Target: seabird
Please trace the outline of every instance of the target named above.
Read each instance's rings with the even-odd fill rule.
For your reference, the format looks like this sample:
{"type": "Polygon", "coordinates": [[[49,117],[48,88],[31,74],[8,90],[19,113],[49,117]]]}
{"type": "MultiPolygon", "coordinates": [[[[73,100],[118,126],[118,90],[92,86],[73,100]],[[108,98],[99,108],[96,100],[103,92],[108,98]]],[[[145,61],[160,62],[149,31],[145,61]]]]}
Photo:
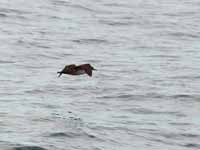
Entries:
{"type": "Polygon", "coordinates": [[[59,77],[63,74],[75,75],[79,75],[86,74],[90,76],[91,78],[92,74],[92,70],[97,70],[89,64],[82,64],[77,66],[74,64],[70,64],[72,65],[66,65],[62,71],[56,72],[60,75],[57,76],[59,77]]]}

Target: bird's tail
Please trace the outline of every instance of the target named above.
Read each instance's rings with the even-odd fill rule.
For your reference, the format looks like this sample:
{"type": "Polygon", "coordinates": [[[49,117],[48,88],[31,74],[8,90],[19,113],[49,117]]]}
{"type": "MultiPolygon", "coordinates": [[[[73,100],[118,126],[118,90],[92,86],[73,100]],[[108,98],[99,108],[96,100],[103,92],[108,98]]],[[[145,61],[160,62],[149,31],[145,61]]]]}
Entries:
{"type": "Polygon", "coordinates": [[[58,75],[59,78],[62,74],[62,72],[56,72],[60,75],[58,75]]]}

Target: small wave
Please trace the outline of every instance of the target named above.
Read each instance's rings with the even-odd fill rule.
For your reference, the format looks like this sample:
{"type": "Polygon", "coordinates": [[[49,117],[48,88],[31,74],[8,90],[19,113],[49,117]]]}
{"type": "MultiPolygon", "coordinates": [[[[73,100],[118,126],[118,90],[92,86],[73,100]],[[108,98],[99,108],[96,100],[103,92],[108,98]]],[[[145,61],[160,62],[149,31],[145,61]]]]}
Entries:
{"type": "Polygon", "coordinates": [[[173,55],[165,55],[159,54],[161,55],[154,55],[146,56],[146,57],[159,58],[172,58],[176,59],[180,57],[179,56],[173,55]]]}
{"type": "Polygon", "coordinates": [[[145,100],[147,100],[151,98],[152,100],[152,98],[159,99],[160,99],[166,96],[162,95],[161,95],[154,93],[149,93],[145,95],[141,95],[137,94],[135,95],[131,94],[127,94],[113,95],[106,95],[99,97],[96,98],[103,99],[116,99],[131,100],[129,101],[136,100],[142,100],[140,99],[145,100]]]}
{"type": "Polygon", "coordinates": [[[36,146],[35,146],[23,146],[19,147],[14,147],[13,150],[48,150],[43,148],[42,147],[36,146]]]}
{"type": "Polygon", "coordinates": [[[200,135],[193,134],[189,133],[185,133],[181,134],[181,136],[193,138],[200,137],[200,135]]]}
{"type": "MultiPolygon", "coordinates": [[[[186,138],[191,141],[197,139],[199,139],[200,136],[195,134],[189,133],[177,133],[169,132],[171,133],[166,132],[154,131],[150,131],[147,133],[154,135],[162,137],[166,139],[173,139],[171,140],[180,139],[186,139],[186,138]]],[[[189,147],[192,147],[193,144],[185,144],[189,147]]],[[[196,145],[197,144],[193,145],[196,146],[196,145]]],[[[200,146],[199,144],[198,146],[200,146]]]]}
{"type": "MultiPolygon", "coordinates": [[[[28,19],[27,14],[31,14],[32,12],[25,11],[14,9],[0,9],[0,17],[4,18],[7,17],[16,19],[16,18],[24,20],[29,20],[29,17],[28,19]]],[[[17,24],[16,22],[15,24],[17,24]]]]}
{"type": "Polygon", "coordinates": [[[27,14],[31,12],[29,12],[15,9],[4,8],[0,8],[0,12],[5,13],[9,13],[22,14],[27,14]]]}
{"type": "Polygon", "coordinates": [[[16,63],[14,61],[4,60],[0,60],[0,64],[9,64],[12,63],[10,64],[16,63]]]}
{"type": "Polygon", "coordinates": [[[120,99],[124,99],[131,98],[132,101],[134,97],[134,95],[128,94],[124,94],[122,95],[107,95],[99,97],[97,98],[104,99],[111,99],[115,98],[120,99]]]}
{"type": "Polygon", "coordinates": [[[173,115],[180,116],[184,116],[184,115],[178,112],[174,111],[158,111],[150,109],[144,108],[127,108],[122,110],[126,111],[131,112],[135,114],[145,114],[146,115],[157,114],[161,115],[159,114],[173,115]]]}
{"type": "Polygon", "coordinates": [[[187,94],[179,94],[175,95],[170,96],[175,99],[182,98],[194,98],[194,96],[187,94]]]}
{"type": "Polygon", "coordinates": [[[176,122],[172,122],[168,124],[171,124],[169,125],[180,126],[190,126],[192,124],[190,123],[180,123],[176,122]]]}
{"type": "Polygon", "coordinates": [[[173,95],[161,95],[160,98],[164,99],[162,98],[167,99],[175,99],[186,100],[190,99],[188,100],[199,100],[199,98],[200,96],[196,94],[175,94],[173,95]]]}
{"type": "Polygon", "coordinates": [[[134,96],[130,94],[125,94],[123,95],[119,95],[118,98],[132,98],[134,96]]]}
{"type": "Polygon", "coordinates": [[[71,136],[63,132],[56,132],[58,133],[53,133],[48,136],[52,137],[69,137],[71,136]]]}
{"type": "Polygon", "coordinates": [[[99,20],[99,23],[102,24],[113,26],[129,26],[133,24],[133,22],[131,21],[112,21],[108,20],[110,21],[106,20],[99,20]]]}
{"type": "Polygon", "coordinates": [[[106,40],[102,39],[79,39],[77,40],[73,40],[71,41],[79,44],[103,44],[110,43],[106,40]]]}
{"type": "Polygon", "coordinates": [[[80,9],[91,12],[97,12],[95,10],[87,7],[76,4],[72,4],[71,6],[70,4],[70,7],[80,9]]]}
{"type": "Polygon", "coordinates": [[[29,46],[33,47],[31,46],[40,48],[45,49],[50,49],[52,47],[44,45],[40,43],[34,42],[31,42],[27,43],[28,45],[29,46]]]}
{"type": "Polygon", "coordinates": [[[163,13],[163,15],[171,17],[182,17],[189,16],[193,16],[198,12],[192,11],[186,11],[182,12],[183,11],[179,12],[172,12],[168,13],[170,12],[163,13]]]}
{"type": "Polygon", "coordinates": [[[33,102],[35,103],[31,103],[32,105],[39,106],[44,108],[53,109],[59,108],[60,107],[54,104],[55,105],[53,105],[45,103],[39,103],[33,102]]]}
{"type": "Polygon", "coordinates": [[[109,4],[104,4],[104,6],[111,7],[124,8],[132,8],[132,9],[134,8],[130,5],[121,3],[107,3],[109,4]]]}
{"type": "MultiPolygon", "coordinates": [[[[37,47],[43,49],[51,49],[51,47],[43,44],[44,43],[34,42],[29,42],[22,39],[16,41],[16,45],[23,45],[27,47],[37,47]]],[[[38,40],[42,40],[40,39],[35,39],[38,40]]]]}
{"type": "Polygon", "coordinates": [[[38,48],[50,49],[51,47],[50,46],[42,45],[37,45],[38,48]]]}
{"type": "Polygon", "coordinates": [[[177,134],[179,133],[175,134],[177,133],[162,133],[161,135],[166,138],[173,138],[171,137],[176,138],[184,137],[191,138],[195,138],[199,137],[199,135],[188,133],[177,134]]]}
{"type": "Polygon", "coordinates": [[[177,32],[173,33],[169,33],[169,37],[170,36],[178,38],[193,38],[195,39],[199,38],[199,35],[197,35],[190,33],[191,34],[187,33],[180,32],[177,32]]]}
{"type": "Polygon", "coordinates": [[[43,54],[39,54],[39,57],[42,57],[50,59],[59,59],[59,57],[55,55],[43,54]]]}
{"type": "Polygon", "coordinates": [[[95,136],[90,134],[87,134],[83,135],[79,133],[71,132],[65,133],[61,132],[59,133],[54,133],[49,136],[54,137],[63,137],[74,138],[82,136],[85,136],[91,138],[95,138],[95,136]]]}
{"type": "Polygon", "coordinates": [[[78,11],[82,11],[91,13],[102,14],[109,14],[112,12],[107,10],[103,9],[105,10],[95,7],[94,7],[90,5],[87,5],[83,4],[85,5],[78,3],[72,3],[68,1],[58,0],[60,1],[53,2],[53,5],[64,7],[65,7],[78,10],[78,11]]]}
{"type": "Polygon", "coordinates": [[[92,12],[96,12],[97,11],[93,9],[79,4],[72,4],[69,2],[61,0],[55,2],[52,4],[59,6],[70,7],[71,8],[80,9],[86,11],[92,12]]]}
{"type": "Polygon", "coordinates": [[[74,131],[70,131],[68,132],[60,132],[52,133],[48,136],[51,137],[62,137],[73,138],[82,137],[82,136],[90,138],[96,138],[96,136],[91,134],[89,134],[85,132],[79,132],[81,131],[77,132],[79,131],[74,132],[76,131],[72,132],[74,131]]]}
{"type": "Polygon", "coordinates": [[[122,110],[126,111],[131,112],[135,114],[150,114],[148,115],[152,114],[156,114],[159,113],[159,112],[151,110],[152,109],[138,108],[129,108],[125,109],[122,110]]]}
{"type": "Polygon", "coordinates": [[[52,1],[52,4],[55,5],[63,5],[61,6],[65,5],[69,5],[69,2],[67,1],[62,0],[58,0],[56,1],[52,1]]]}
{"type": "Polygon", "coordinates": [[[183,146],[190,148],[200,148],[200,145],[198,144],[192,143],[188,143],[190,144],[186,144],[183,146]]]}
{"type": "Polygon", "coordinates": [[[33,94],[37,94],[45,92],[43,91],[45,90],[38,89],[34,89],[32,90],[26,90],[25,93],[33,94]]]}
{"type": "Polygon", "coordinates": [[[189,80],[200,79],[200,76],[198,75],[176,75],[169,78],[174,79],[176,80],[179,79],[185,79],[189,80]]]}
{"type": "Polygon", "coordinates": [[[7,15],[3,13],[0,13],[0,17],[7,17],[7,15]]]}

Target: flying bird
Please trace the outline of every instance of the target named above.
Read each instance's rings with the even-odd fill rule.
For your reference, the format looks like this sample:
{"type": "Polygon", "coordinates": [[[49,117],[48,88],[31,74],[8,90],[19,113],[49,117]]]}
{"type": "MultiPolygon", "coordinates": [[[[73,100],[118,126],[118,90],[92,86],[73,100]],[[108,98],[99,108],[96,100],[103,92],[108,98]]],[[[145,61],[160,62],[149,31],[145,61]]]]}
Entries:
{"type": "Polygon", "coordinates": [[[92,71],[97,69],[93,69],[95,68],[93,67],[89,64],[82,64],[77,66],[74,64],[70,64],[72,65],[67,65],[64,67],[62,71],[56,72],[60,75],[57,76],[59,77],[63,74],[75,75],[79,75],[86,74],[91,77],[92,75],[92,71]]]}

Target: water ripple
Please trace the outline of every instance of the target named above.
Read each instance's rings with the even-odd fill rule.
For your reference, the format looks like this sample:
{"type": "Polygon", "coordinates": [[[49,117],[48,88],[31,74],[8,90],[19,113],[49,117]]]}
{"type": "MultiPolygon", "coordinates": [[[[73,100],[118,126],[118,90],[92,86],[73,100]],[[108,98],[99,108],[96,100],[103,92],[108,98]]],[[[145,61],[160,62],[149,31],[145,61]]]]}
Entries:
{"type": "Polygon", "coordinates": [[[102,39],[76,39],[78,40],[73,40],[71,41],[79,44],[96,44],[94,45],[99,44],[108,44],[109,42],[109,41],[102,39]]]}
{"type": "Polygon", "coordinates": [[[186,144],[183,146],[190,148],[200,148],[200,144],[192,143],[188,143],[190,144],[186,144]]]}
{"type": "Polygon", "coordinates": [[[54,138],[57,137],[61,137],[74,138],[83,137],[92,138],[96,138],[96,136],[91,134],[85,133],[86,132],[82,133],[80,132],[76,132],[70,131],[72,132],[58,132],[50,134],[49,136],[54,138]]]}
{"type": "Polygon", "coordinates": [[[43,148],[42,147],[34,146],[22,146],[20,147],[16,147],[12,149],[15,150],[48,150],[43,148]]]}

